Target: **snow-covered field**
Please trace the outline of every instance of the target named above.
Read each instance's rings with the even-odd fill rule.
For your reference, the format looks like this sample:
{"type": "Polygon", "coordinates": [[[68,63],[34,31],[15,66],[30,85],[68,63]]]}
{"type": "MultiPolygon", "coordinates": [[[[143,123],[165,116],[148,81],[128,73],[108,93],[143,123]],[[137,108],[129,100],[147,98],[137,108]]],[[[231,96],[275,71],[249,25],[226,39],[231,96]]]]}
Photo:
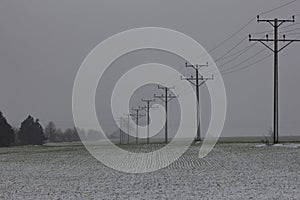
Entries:
{"type": "MultiPolygon", "coordinates": [[[[198,159],[199,145],[194,145],[177,161],[168,167],[159,171],[143,174],[129,174],[116,171],[106,167],[95,159],[80,145],[61,145],[40,147],[36,146],[0,148],[0,199],[219,199],[300,199],[300,148],[264,147],[257,148],[254,144],[218,144],[206,159],[198,159]]],[[[138,147],[129,145],[130,150],[137,151],[149,148],[146,144],[138,147]]]]}

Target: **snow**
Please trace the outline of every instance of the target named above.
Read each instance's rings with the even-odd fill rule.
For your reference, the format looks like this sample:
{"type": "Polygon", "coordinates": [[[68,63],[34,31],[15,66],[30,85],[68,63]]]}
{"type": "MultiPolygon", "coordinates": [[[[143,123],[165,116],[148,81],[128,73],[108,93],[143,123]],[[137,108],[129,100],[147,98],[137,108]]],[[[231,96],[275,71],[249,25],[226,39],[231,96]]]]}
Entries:
{"type": "Polygon", "coordinates": [[[256,145],[254,146],[259,148],[262,147],[267,147],[269,145],[263,144],[258,144],[256,145]]]}
{"type": "Polygon", "coordinates": [[[292,148],[296,148],[300,147],[300,144],[275,144],[272,146],[277,147],[281,147],[292,148]]]}
{"type": "MultiPolygon", "coordinates": [[[[155,172],[140,174],[129,174],[116,171],[106,167],[90,155],[82,145],[51,145],[40,147],[32,146],[22,147],[0,148],[0,199],[167,199],[287,199],[300,199],[300,148],[280,148],[287,145],[257,148],[250,144],[218,144],[206,158],[199,160],[198,155],[200,144],[194,145],[177,161],[168,167],[155,172]]],[[[124,147],[129,151],[141,151],[150,146],[144,145],[124,147]]],[[[292,144],[288,146],[300,146],[292,144]]]]}
{"type": "Polygon", "coordinates": [[[279,143],[277,144],[270,145],[262,144],[258,144],[254,146],[259,148],[262,147],[279,147],[292,148],[296,148],[300,147],[300,144],[292,143],[282,143],[284,144],[279,143]]]}

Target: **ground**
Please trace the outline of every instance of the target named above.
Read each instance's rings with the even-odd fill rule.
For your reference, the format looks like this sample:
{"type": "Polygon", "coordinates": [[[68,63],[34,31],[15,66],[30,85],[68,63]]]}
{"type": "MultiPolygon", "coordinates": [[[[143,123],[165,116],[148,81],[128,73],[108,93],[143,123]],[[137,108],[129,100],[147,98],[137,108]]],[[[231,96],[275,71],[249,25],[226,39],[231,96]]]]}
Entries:
{"type": "MultiPolygon", "coordinates": [[[[123,199],[239,199],[300,199],[300,148],[268,147],[255,147],[255,144],[218,144],[206,158],[202,159],[198,158],[199,145],[194,145],[177,161],[168,167],[155,172],[140,174],[129,174],[116,171],[105,166],[90,155],[82,145],[35,146],[0,148],[0,199],[123,199]]],[[[146,144],[138,147],[132,145],[126,148],[148,148],[146,144]]]]}

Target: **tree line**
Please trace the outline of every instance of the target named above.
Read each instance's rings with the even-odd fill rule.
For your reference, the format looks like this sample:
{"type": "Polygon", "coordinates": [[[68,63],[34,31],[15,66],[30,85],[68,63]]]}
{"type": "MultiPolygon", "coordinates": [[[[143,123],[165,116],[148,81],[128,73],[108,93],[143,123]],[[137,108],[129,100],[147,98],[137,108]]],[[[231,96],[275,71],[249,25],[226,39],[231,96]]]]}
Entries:
{"type": "MultiPolygon", "coordinates": [[[[30,115],[22,122],[20,128],[14,128],[11,126],[3,115],[0,110],[0,147],[5,147],[13,145],[41,145],[47,142],[69,142],[80,141],[79,133],[76,128],[69,128],[64,131],[57,129],[53,122],[49,122],[44,129],[39,122],[39,119],[35,119],[30,115]]],[[[85,131],[80,131],[80,133],[85,135],[85,131]]]]}

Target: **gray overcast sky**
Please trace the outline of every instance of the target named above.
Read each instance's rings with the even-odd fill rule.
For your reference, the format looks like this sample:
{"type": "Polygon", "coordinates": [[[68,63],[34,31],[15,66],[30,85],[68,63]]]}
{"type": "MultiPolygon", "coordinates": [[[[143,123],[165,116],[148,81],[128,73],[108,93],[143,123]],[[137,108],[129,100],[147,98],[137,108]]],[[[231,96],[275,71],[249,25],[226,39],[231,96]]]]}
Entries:
{"type": "MultiPolygon", "coordinates": [[[[169,28],[182,32],[192,37],[209,50],[245,24],[259,13],[281,5],[290,1],[276,0],[248,0],[167,0],[163,1],[155,0],[148,1],[140,0],[50,0],[1,0],[0,5],[0,108],[11,124],[19,127],[22,120],[29,114],[41,120],[43,125],[52,119],[58,127],[65,128],[72,125],[72,91],[73,83],[76,73],[85,57],[95,46],[108,37],[119,32],[136,27],[153,26],[169,28]]],[[[227,93],[228,106],[227,119],[222,136],[260,134],[267,133],[272,121],[272,56],[264,61],[247,69],[225,75],[224,80],[227,93]]],[[[293,44],[280,54],[280,129],[286,134],[300,134],[300,107],[298,103],[300,98],[299,88],[300,78],[299,56],[300,44],[293,44]]],[[[132,67],[141,62],[162,62],[170,64],[178,70],[185,62],[171,55],[145,51],[141,53],[136,52],[118,60],[111,67],[111,74],[118,74],[120,65],[132,67]]],[[[211,53],[212,58],[217,58],[250,33],[271,29],[270,24],[257,24],[254,19],[242,32],[211,53]]],[[[300,14],[300,1],[262,16],[267,18],[272,17],[289,18],[294,14],[300,14]]],[[[246,59],[260,50],[266,48],[261,45],[257,45],[243,56],[223,68],[227,68],[246,59]]],[[[204,89],[202,94],[203,100],[204,113],[209,112],[209,100],[204,89]]],[[[250,63],[270,53],[267,50],[246,64],[250,63]]],[[[246,39],[237,50],[245,47],[250,44],[246,39]]],[[[208,123],[209,117],[203,116],[204,123],[208,123]]],[[[291,30],[300,27],[296,25],[285,30],[291,30]]],[[[104,105],[96,103],[100,110],[104,105]]],[[[98,92],[99,99],[105,94],[98,92]]],[[[288,36],[296,38],[300,34],[288,36]]],[[[99,111],[97,115],[105,115],[99,111]]],[[[300,31],[290,31],[295,34],[300,31]]]]}

